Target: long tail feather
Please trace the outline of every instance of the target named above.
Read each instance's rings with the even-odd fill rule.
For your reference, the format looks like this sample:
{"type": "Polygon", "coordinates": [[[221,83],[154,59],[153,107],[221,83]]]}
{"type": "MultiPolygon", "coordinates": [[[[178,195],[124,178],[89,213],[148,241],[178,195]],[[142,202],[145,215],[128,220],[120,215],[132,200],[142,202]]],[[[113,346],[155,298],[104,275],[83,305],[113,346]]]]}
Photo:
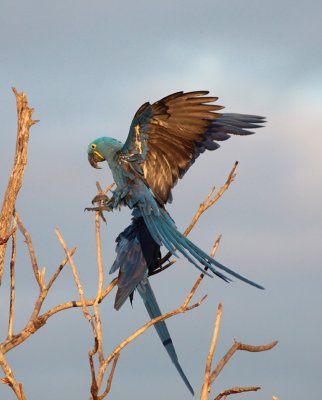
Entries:
{"type": "MultiPolygon", "coordinates": [[[[180,364],[171,338],[165,322],[161,321],[154,325],[154,326],[160,338],[162,343],[180,375],[190,392],[194,395],[194,391],[182,369],[180,364]]],[[[149,315],[151,319],[158,317],[162,314],[157,302],[151,286],[147,278],[146,278],[140,282],[140,284],[136,287],[144,303],[149,315]]]]}
{"type": "Polygon", "coordinates": [[[161,244],[162,243],[173,254],[175,249],[178,251],[200,270],[209,275],[205,270],[205,266],[213,273],[227,282],[232,280],[217,270],[219,269],[242,281],[260,289],[264,289],[264,287],[256,283],[234,271],[223,265],[207,254],[187,238],[182,235],[177,229],[174,222],[168,214],[165,209],[160,209],[160,215],[156,215],[152,213],[148,215],[142,213],[147,226],[151,234],[156,241],[161,244]]]}
{"type": "MultiPolygon", "coordinates": [[[[160,250],[157,237],[149,232],[159,232],[157,223],[153,219],[149,225],[145,223],[140,213],[135,212],[131,225],[126,228],[116,239],[117,245],[116,249],[117,255],[110,272],[114,272],[119,268],[118,287],[114,306],[117,311],[123,305],[127,298],[133,296],[133,291],[137,288],[144,302],[146,308],[151,318],[157,317],[161,315],[161,311],[158,305],[152,289],[146,276],[159,265],[160,255],[160,250]]],[[[175,349],[165,322],[162,321],[154,325],[157,332],[165,348],[181,377],[192,394],[194,394],[193,390],[179,363],[175,349]]],[[[168,240],[167,244],[175,250],[174,246],[168,240]]]]}

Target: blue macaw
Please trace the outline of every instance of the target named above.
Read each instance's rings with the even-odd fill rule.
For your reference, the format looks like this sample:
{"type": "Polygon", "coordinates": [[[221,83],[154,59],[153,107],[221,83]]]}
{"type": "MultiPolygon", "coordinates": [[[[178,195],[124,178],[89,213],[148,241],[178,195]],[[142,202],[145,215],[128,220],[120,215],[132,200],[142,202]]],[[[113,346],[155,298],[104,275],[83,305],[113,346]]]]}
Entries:
{"type": "MultiPolygon", "coordinates": [[[[125,144],[111,137],[101,137],[88,144],[88,160],[94,168],[98,168],[98,162],[107,161],[117,187],[110,199],[98,196],[92,201],[105,200],[104,206],[91,209],[111,211],[120,206],[125,205],[132,209],[132,223],[117,237],[116,258],[112,266],[110,274],[119,269],[118,288],[115,301],[115,309],[119,309],[129,296],[131,300],[135,289],[139,292],[151,318],[162,315],[149,282],[148,277],[156,268],[160,267],[160,246],[164,245],[169,252],[177,257],[179,252],[200,270],[208,275],[213,273],[227,282],[232,280],[224,272],[260,289],[263,287],[226,267],[214,259],[181,234],[165,208],[165,204],[172,201],[171,190],[182,177],[202,152],[219,148],[218,141],[227,140],[231,134],[246,135],[254,133],[248,130],[261,127],[265,119],[259,116],[217,112],[224,107],[213,104],[218,98],[208,96],[208,91],[176,92],[152,104],[148,102],[140,107],[133,118],[125,144]]],[[[154,325],[158,334],[170,357],[189,390],[193,395],[193,390],[180,365],[166,323],[162,321],[154,325]]]]}

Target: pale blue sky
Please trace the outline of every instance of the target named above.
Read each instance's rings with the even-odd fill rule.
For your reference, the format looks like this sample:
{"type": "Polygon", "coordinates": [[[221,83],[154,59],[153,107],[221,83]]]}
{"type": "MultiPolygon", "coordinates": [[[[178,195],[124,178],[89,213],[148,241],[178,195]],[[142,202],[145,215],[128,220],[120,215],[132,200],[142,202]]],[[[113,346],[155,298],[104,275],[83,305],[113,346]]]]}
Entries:
{"type": "MultiPolygon", "coordinates": [[[[301,400],[306,397],[319,398],[322,388],[321,303],[322,299],[321,242],[322,165],[321,161],[322,53],[321,2],[312,0],[296,4],[292,1],[165,1],[159,2],[137,1],[45,1],[14,2],[2,0],[0,15],[0,88],[1,142],[0,195],[4,192],[14,152],[16,125],[15,99],[9,87],[25,91],[40,123],[32,128],[28,166],[17,208],[34,241],[40,265],[46,265],[48,278],[64,256],[53,233],[58,225],[69,246],[79,246],[75,259],[87,295],[93,295],[96,283],[93,216],[82,212],[95,193],[95,180],[105,185],[112,181],[107,167],[100,171],[92,169],[87,162],[86,147],[91,140],[103,135],[125,139],[132,116],[143,102],[157,100],[175,91],[208,89],[229,111],[265,115],[269,123],[254,136],[245,138],[234,137],[215,152],[203,155],[174,190],[174,203],[168,208],[181,230],[185,228],[194,212],[212,185],[221,186],[236,159],[240,161],[237,178],[223,199],[202,218],[190,237],[207,251],[218,233],[224,235],[217,259],[266,286],[267,290],[262,292],[238,282],[228,285],[217,279],[206,279],[197,294],[209,294],[204,306],[168,322],[182,365],[198,396],[218,302],[223,301],[224,311],[216,358],[220,358],[235,338],[247,343],[260,344],[276,339],[280,341],[277,348],[266,354],[237,354],[218,381],[215,392],[233,386],[261,385],[263,391],[238,398],[268,400],[273,394],[282,399],[301,400]]],[[[86,353],[92,344],[90,328],[78,309],[54,317],[33,337],[7,356],[17,377],[23,382],[28,399],[88,399],[90,377],[86,353]]],[[[152,329],[122,353],[111,394],[112,399],[188,399],[189,395],[152,329]]],[[[128,303],[118,312],[114,312],[112,295],[102,306],[106,352],[148,319],[141,301],[136,295],[133,310],[128,303]]],[[[194,267],[181,259],[174,268],[151,279],[162,310],[167,311],[179,306],[198,274],[194,267]]],[[[20,236],[18,250],[16,332],[24,325],[30,313],[37,290],[20,236]]],[[[113,263],[115,237],[129,222],[129,211],[109,215],[108,226],[103,228],[105,269],[113,263]]],[[[46,303],[48,307],[78,296],[67,267],[46,303]]],[[[0,296],[0,313],[6,314],[8,299],[8,274],[6,270],[0,296]]],[[[1,385],[0,399],[13,400],[11,392],[1,385]]],[[[6,334],[6,319],[0,318],[1,338],[6,334]]]]}

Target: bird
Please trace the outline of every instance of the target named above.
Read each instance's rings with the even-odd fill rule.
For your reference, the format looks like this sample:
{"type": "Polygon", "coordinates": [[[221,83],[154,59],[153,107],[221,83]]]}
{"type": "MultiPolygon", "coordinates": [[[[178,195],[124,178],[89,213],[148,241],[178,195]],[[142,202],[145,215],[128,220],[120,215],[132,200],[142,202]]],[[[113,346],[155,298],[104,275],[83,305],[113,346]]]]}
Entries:
{"type": "MultiPolygon", "coordinates": [[[[149,276],[160,266],[161,260],[160,248],[162,245],[173,255],[177,257],[181,254],[198,269],[209,276],[215,275],[227,282],[234,277],[259,289],[263,287],[220,263],[201,249],[178,230],[173,219],[167,211],[165,205],[172,202],[172,189],[183,177],[199,156],[207,150],[213,151],[220,147],[219,142],[227,140],[233,135],[247,136],[254,133],[253,129],[262,127],[265,122],[265,117],[254,115],[220,112],[224,107],[216,104],[218,97],[210,96],[207,90],[187,92],[180,91],[169,95],[154,103],[146,102],[137,111],[133,117],[125,144],[112,137],[99,137],[90,143],[87,150],[89,163],[95,168],[100,168],[98,163],[106,161],[111,171],[116,187],[111,198],[100,195],[96,196],[92,202],[104,201],[102,205],[87,210],[112,211],[124,205],[132,209],[132,222],[116,239],[116,258],[109,273],[119,270],[118,285],[114,306],[117,311],[129,297],[132,303],[134,290],[138,290],[151,319],[160,316],[161,312],[149,281],[149,276]]],[[[189,391],[193,394],[193,389],[182,369],[167,327],[163,320],[154,325],[165,348],[189,391]]]]}

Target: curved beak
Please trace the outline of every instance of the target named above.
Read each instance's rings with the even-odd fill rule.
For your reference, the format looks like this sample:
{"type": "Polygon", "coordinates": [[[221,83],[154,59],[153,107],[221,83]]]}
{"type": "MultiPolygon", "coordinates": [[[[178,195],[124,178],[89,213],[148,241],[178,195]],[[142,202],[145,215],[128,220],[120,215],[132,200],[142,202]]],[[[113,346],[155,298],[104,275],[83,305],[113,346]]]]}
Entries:
{"type": "Polygon", "coordinates": [[[88,160],[91,166],[96,169],[101,169],[98,165],[97,163],[100,162],[105,161],[105,158],[100,155],[96,153],[91,153],[89,154],[88,155],[88,160]]]}

